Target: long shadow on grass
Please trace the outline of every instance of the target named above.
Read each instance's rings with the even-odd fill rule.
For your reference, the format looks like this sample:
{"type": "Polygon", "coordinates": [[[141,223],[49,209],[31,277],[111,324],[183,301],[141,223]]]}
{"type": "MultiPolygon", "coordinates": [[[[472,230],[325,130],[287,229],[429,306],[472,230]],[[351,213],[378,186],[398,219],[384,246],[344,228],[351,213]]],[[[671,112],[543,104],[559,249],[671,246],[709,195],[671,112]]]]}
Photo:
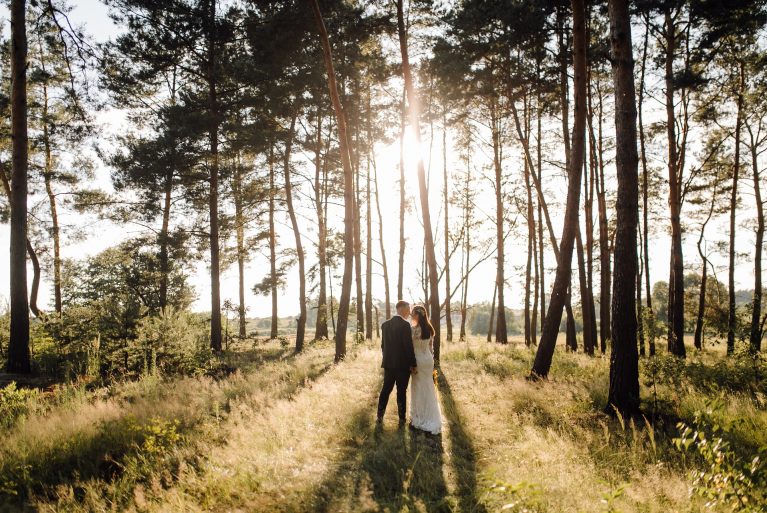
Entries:
{"type": "MultiPolygon", "coordinates": [[[[117,419],[101,423],[95,431],[87,436],[76,436],[66,440],[62,447],[44,448],[33,448],[20,459],[0,459],[0,483],[4,484],[0,491],[0,510],[24,507],[29,496],[33,495],[51,500],[56,500],[56,488],[61,485],[70,485],[74,487],[75,495],[79,495],[79,484],[97,478],[108,483],[123,479],[124,463],[128,457],[141,457],[143,443],[152,432],[139,427],[149,423],[151,419],[137,419],[129,414],[117,419]]],[[[312,365],[308,372],[299,379],[294,379],[280,392],[279,397],[288,397],[316,380],[332,368],[332,364],[322,365],[312,365]]],[[[216,405],[216,401],[211,401],[210,410],[188,422],[179,424],[175,429],[179,435],[190,436],[220,405],[216,405]]],[[[149,480],[155,469],[148,463],[139,474],[127,478],[138,482],[149,480]]],[[[228,410],[230,396],[225,393],[227,400],[223,407],[224,412],[228,410]]],[[[207,455],[196,455],[197,460],[204,459],[207,455]]],[[[289,374],[287,380],[300,377],[289,374]]],[[[291,359],[296,355],[286,355],[284,359],[291,359]]],[[[273,358],[264,358],[264,364],[273,358]]]]}
{"type": "Polygon", "coordinates": [[[477,493],[477,481],[476,452],[472,441],[464,427],[460,412],[454,398],[450,384],[441,368],[438,380],[442,406],[442,411],[445,418],[449,423],[449,437],[451,449],[452,465],[457,475],[456,479],[458,488],[460,512],[485,512],[486,508],[479,500],[477,493]]]}
{"type": "Polygon", "coordinates": [[[399,511],[425,511],[437,513],[452,511],[443,472],[444,450],[441,437],[394,426],[391,422],[392,417],[391,404],[387,423],[382,426],[374,424],[377,394],[365,406],[356,410],[348,420],[345,435],[345,449],[336,470],[311,492],[310,504],[311,510],[316,512],[374,510],[399,511]]]}

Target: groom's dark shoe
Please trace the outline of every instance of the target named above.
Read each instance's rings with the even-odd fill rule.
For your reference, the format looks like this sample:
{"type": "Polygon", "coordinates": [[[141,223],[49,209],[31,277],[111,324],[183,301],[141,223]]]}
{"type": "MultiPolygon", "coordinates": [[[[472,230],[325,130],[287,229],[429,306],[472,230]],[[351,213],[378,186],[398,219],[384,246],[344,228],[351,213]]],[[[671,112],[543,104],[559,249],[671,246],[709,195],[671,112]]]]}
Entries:
{"type": "Polygon", "coordinates": [[[406,419],[402,418],[400,418],[398,423],[398,427],[401,428],[403,428],[406,424],[406,419]]]}
{"type": "Polygon", "coordinates": [[[384,418],[383,420],[383,416],[377,416],[376,420],[376,424],[383,424],[384,418]]]}

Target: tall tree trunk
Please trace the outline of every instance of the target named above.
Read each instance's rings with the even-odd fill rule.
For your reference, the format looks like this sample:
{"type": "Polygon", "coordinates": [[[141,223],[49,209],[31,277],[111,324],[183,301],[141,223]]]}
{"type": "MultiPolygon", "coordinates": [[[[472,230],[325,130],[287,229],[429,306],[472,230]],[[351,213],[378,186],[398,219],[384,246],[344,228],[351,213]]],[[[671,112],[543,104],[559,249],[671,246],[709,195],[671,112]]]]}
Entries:
{"type": "Polygon", "coordinates": [[[246,337],[245,277],[245,223],[243,209],[242,165],[240,161],[240,156],[238,151],[235,164],[233,185],[234,191],[235,214],[236,236],[238,279],[238,335],[242,340],[246,337]]]}
{"type": "MultiPolygon", "coordinates": [[[[646,63],[648,54],[650,23],[647,14],[644,19],[645,27],[645,32],[643,40],[642,62],[641,67],[638,97],[638,124],[642,172],[643,228],[642,233],[644,261],[644,279],[646,291],[646,314],[651,320],[653,317],[652,294],[649,261],[649,227],[648,223],[649,215],[649,175],[647,161],[643,120],[643,105],[644,99],[646,63]]],[[[649,356],[655,356],[655,344],[654,337],[649,337],[649,356]]],[[[644,319],[640,317],[639,322],[644,326],[644,319]]]]}
{"type": "MultiPolygon", "coordinates": [[[[26,248],[27,254],[33,266],[33,277],[29,297],[29,309],[36,317],[40,317],[44,314],[37,308],[37,299],[39,288],[41,273],[41,269],[39,261],[34,248],[27,237],[26,242],[26,248]]],[[[10,205],[12,195],[11,188],[6,169],[4,163],[0,162],[0,181],[2,181],[3,188],[10,205]]]]}
{"type": "MultiPolygon", "coordinates": [[[[54,309],[57,314],[61,316],[62,308],[60,230],[56,197],[53,188],[53,162],[50,137],[49,116],[49,97],[47,84],[44,80],[42,86],[43,100],[42,111],[44,162],[43,175],[46,193],[48,198],[52,227],[53,251],[53,269],[54,309]]],[[[41,71],[46,74],[45,56],[41,46],[40,55],[41,71]]]]}
{"type": "Polygon", "coordinates": [[[583,326],[583,349],[586,354],[593,355],[596,338],[593,332],[593,310],[589,303],[590,299],[586,273],[582,240],[580,229],[576,230],[576,253],[578,261],[579,277],[579,285],[581,297],[582,318],[583,326]]]}
{"type": "Polygon", "coordinates": [[[306,303],[307,305],[305,270],[305,259],[303,246],[297,218],[293,202],[293,194],[292,190],[290,162],[297,115],[294,113],[291,119],[291,123],[285,144],[284,158],[283,163],[285,185],[286,203],[295,239],[296,252],[298,263],[299,285],[299,317],[297,320],[297,327],[295,347],[295,351],[299,352],[303,350],[304,344],[307,315],[306,303]]]}
{"type": "MultiPolygon", "coordinates": [[[[430,287],[430,303],[431,309],[430,316],[433,321],[435,331],[433,345],[434,359],[439,362],[440,354],[440,308],[437,267],[433,233],[430,216],[429,201],[423,159],[419,153],[418,164],[418,175],[421,206],[425,236],[425,245],[430,287]]],[[[397,0],[397,21],[400,49],[402,60],[403,75],[407,96],[410,121],[419,149],[421,140],[418,103],[412,78],[408,54],[407,34],[405,30],[403,6],[403,0],[397,0]]]]}
{"type": "Polygon", "coordinates": [[[684,343],[684,272],[682,242],[682,231],[680,215],[681,207],[681,182],[679,170],[679,162],[676,135],[676,121],[674,101],[674,77],[673,66],[676,43],[676,31],[669,9],[665,13],[665,97],[668,158],[669,204],[672,237],[669,294],[668,319],[669,323],[668,336],[668,348],[670,353],[682,357],[686,354],[684,343]]]}
{"type": "Polygon", "coordinates": [[[336,345],[335,360],[337,362],[344,359],[346,354],[346,337],[351,289],[353,257],[353,219],[354,179],[349,150],[347,146],[346,119],[339,96],[332,59],[332,54],[327,32],[317,0],[310,0],[323,49],[323,56],[328,78],[329,91],[336,115],[341,158],[344,174],[344,205],[345,209],[344,222],[344,269],[341,295],[339,303],[338,320],[335,332],[335,341],[336,345]]]}
{"type": "Polygon", "coordinates": [[[572,255],[578,224],[578,217],[584,147],[586,112],[586,57],[585,22],[584,0],[572,0],[573,22],[573,47],[575,108],[572,141],[572,151],[568,173],[569,180],[563,230],[559,248],[559,255],[555,280],[540,342],[531,373],[533,377],[546,377],[550,368],[561,320],[562,310],[567,300],[567,291],[570,282],[572,255]]]}
{"type": "Polygon", "coordinates": [[[373,164],[376,207],[378,217],[379,233],[378,232],[383,272],[385,299],[385,309],[386,319],[391,318],[391,302],[388,270],[383,232],[383,219],[380,202],[380,194],[379,190],[376,164],[374,159],[373,164]]]}
{"type": "Polygon", "coordinates": [[[466,326],[468,310],[468,289],[469,277],[471,266],[470,262],[471,254],[471,242],[472,212],[473,206],[470,198],[472,182],[471,167],[471,140],[470,135],[467,138],[467,166],[466,179],[464,184],[463,197],[464,202],[463,207],[464,239],[462,276],[463,282],[461,296],[461,319],[459,337],[461,341],[466,341],[466,326]]]}
{"type": "Polygon", "coordinates": [[[445,306],[446,332],[446,340],[451,343],[453,329],[452,322],[450,272],[450,259],[449,236],[450,232],[449,225],[449,186],[447,156],[447,116],[445,111],[443,111],[443,129],[442,133],[443,183],[444,217],[444,239],[445,261],[444,268],[446,297],[445,306]]]}
{"type": "Polygon", "coordinates": [[[211,279],[211,331],[210,344],[212,349],[218,353],[222,348],[222,326],[221,321],[219,235],[218,202],[218,183],[219,165],[218,142],[219,118],[217,92],[216,71],[215,67],[217,55],[215,46],[216,36],[216,0],[208,0],[208,66],[207,73],[209,121],[210,125],[209,133],[210,145],[210,192],[209,197],[210,231],[211,279]]]}
{"type": "Polygon", "coordinates": [[[610,305],[611,258],[610,250],[608,220],[607,216],[603,140],[603,102],[601,90],[598,83],[597,92],[599,99],[599,106],[597,140],[598,162],[598,176],[595,181],[597,197],[600,249],[600,350],[605,355],[607,348],[607,341],[611,339],[610,305]]]}
{"type": "Polygon", "coordinates": [[[729,287],[728,302],[728,320],[727,355],[733,354],[735,346],[735,332],[737,328],[735,289],[735,253],[737,193],[740,170],[740,160],[742,117],[743,92],[745,77],[743,63],[739,63],[739,85],[736,103],[736,118],[734,160],[730,203],[729,244],[729,254],[728,283],[729,287]]]}
{"type": "MultiPolygon", "coordinates": [[[[527,258],[525,272],[525,288],[524,311],[524,333],[525,345],[529,347],[533,344],[534,336],[532,332],[536,321],[531,318],[531,307],[530,303],[531,289],[531,270],[535,243],[535,224],[533,215],[532,188],[530,181],[528,162],[525,162],[524,169],[525,185],[527,196],[527,204],[526,213],[528,228],[527,258]]],[[[537,262],[536,264],[536,281],[535,306],[533,307],[532,316],[534,318],[537,307],[537,262]]]]}
{"type": "MultiPolygon", "coordinates": [[[[354,201],[354,264],[356,293],[355,297],[356,325],[356,334],[355,336],[357,340],[364,336],[365,319],[364,310],[364,299],[362,271],[362,250],[361,227],[360,190],[360,163],[359,158],[360,149],[359,132],[356,135],[356,150],[353,162],[355,188],[354,201]]],[[[351,148],[351,142],[349,146],[351,148]]]]}
{"type": "Polygon", "coordinates": [[[372,227],[371,210],[371,158],[370,154],[373,142],[372,137],[372,132],[370,91],[368,88],[367,123],[367,139],[366,162],[366,188],[365,192],[366,204],[366,253],[365,300],[365,336],[367,340],[372,340],[373,336],[373,313],[372,290],[372,227]]]}
{"type": "Polygon", "coordinates": [[[316,211],[318,226],[318,264],[319,284],[317,314],[314,339],[320,340],[329,338],[327,315],[327,290],[326,277],[327,271],[326,224],[323,206],[325,185],[328,170],[323,169],[323,162],[321,157],[322,145],[322,124],[323,120],[321,106],[317,106],[317,137],[315,149],[315,182],[314,187],[316,211]]]}
{"type": "Polygon", "coordinates": [[[404,275],[404,258],[406,246],[405,231],[406,200],[405,191],[404,148],[404,141],[406,126],[406,89],[403,88],[399,150],[399,170],[400,174],[399,187],[400,200],[399,213],[399,242],[398,265],[397,300],[403,299],[404,275]]]}
{"type": "Polygon", "coordinates": [[[761,316],[762,294],[762,257],[765,227],[764,210],[761,193],[760,176],[758,164],[758,156],[756,142],[752,140],[751,150],[753,181],[757,218],[757,223],[754,259],[754,289],[752,305],[752,314],[750,330],[750,349],[755,352],[761,351],[761,345],[762,333],[760,321],[761,316]]]}
{"type": "Polygon", "coordinates": [[[275,339],[278,335],[278,308],[277,281],[276,248],[275,211],[275,182],[274,141],[270,141],[269,158],[268,156],[269,176],[269,210],[268,214],[269,234],[270,268],[270,284],[271,306],[270,338],[275,339]]]}
{"type": "Polygon", "coordinates": [[[500,121],[497,115],[497,107],[495,97],[491,101],[491,116],[495,188],[496,210],[496,262],[497,316],[495,337],[497,343],[508,343],[504,296],[505,280],[504,264],[505,260],[504,206],[503,201],[503,182],[500,149],[501,144],[500,121]]]}
{"type": "Polygon", "coordinates": [[[490,312],[488,328],[487,337],[487,342],[492,342],[492,335],[494,331],[495,323],[496,302],[498,287],[496,282],[494,289],[490,312]]]}
{"type": "Polygon", "coordinates": [[[29,345],[29,311],[26,276],[27,210],[27,156],[28,152],[27,129],[27,104],[26,81],[27,47],[24,0],[12,0],[10,5],[11,15],[11,125],[12,147],[12,170],[10,208],[11,212],[10,235],[10,331],[7,367],[8,372],[30,373],[31,369],[29,345]]]}
{"type": "Polygon", "coordinates": [[[610,363],[610,383],[607,408],[614,408],[623,415],[631,415],[638,412],[640,403],[637,344],[637,327],[635,295],[637,268],[638,182],[638,169],[635,91],[633,79],[633,62],[628,0],[610,0],[609,5],[613,77],[615,86],[616,166],[618,181],[614,272],[612,302],[612,339],[610,363]]]}

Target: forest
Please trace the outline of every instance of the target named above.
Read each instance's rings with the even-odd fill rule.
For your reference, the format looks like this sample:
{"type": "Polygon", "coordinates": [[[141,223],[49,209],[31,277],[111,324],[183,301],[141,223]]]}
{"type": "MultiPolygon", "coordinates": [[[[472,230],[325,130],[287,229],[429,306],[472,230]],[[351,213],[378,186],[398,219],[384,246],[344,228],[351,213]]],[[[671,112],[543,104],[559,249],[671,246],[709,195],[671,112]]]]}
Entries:
{"type": "Polygon", "coordinates": [[[767,314],[762,285],[767,153],[767,0],[6,0],[0,7],[0,243],[11,249],[0,261],[0,511],[508,512],[767,512],[767,314]],[[392,340],[384,322],[398,317],[402,300],[425,309],[413,316],[413,335],[431,320],[433,336],[405,373],[410,429],[393,398],[384,417],[379,408],[391,368],[380,369],[392,340]],[[442,428],[433,435],[416,428],[415,387],[433,384],[442,428]],[[428,358],[426,381],[415,379],[428,358]]]}

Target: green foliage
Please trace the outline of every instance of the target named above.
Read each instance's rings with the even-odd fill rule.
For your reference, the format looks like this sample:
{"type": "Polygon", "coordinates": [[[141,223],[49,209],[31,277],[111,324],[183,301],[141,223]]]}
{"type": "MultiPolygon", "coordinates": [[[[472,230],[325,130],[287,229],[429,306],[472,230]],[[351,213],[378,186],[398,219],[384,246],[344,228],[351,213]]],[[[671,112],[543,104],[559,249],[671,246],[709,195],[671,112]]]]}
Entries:
{"type": "Polygon", "coordinates": [[[26,414],[35,408],[35,403],[39,397],[39,392],[35,389],[19,389],[14,381],[0,389],[0,427],[5,428],[11,427],[16,421],[20,417],[26,414]]]}
{"type": "Polygon", "coordinates": [[[760,447],[757,453],[745,458],[735,450],[730,439],[733,430],[743,419],[721,421],[721,415],[716,415],[724,409],[724,400],[722,395],[718,399],[707,400],[705,408],[696,412],[691,425],[681,422],[677,424],[681,435],[673,441],[678,450],[697,454],[703,461],[703,469],[691,471],[694,491],[707,500],[707,507],[724,506],[733,511],[748,513],[763,511],[763,507],[767,502],[767,447],[760,447]]]}
{"type": "Polygon", "coordinates": [[[209,346],[207,323],[203,316],[184,311],[179,311],[169,308],[158,315],[143,318],[138,322],[136,338],[128,343],[126,350],[130,369],[134,371],[142,370],[147,373],[161,372],[167,374],[199,375],[208,373],[216,369],[216,360],[209,346]]]}

